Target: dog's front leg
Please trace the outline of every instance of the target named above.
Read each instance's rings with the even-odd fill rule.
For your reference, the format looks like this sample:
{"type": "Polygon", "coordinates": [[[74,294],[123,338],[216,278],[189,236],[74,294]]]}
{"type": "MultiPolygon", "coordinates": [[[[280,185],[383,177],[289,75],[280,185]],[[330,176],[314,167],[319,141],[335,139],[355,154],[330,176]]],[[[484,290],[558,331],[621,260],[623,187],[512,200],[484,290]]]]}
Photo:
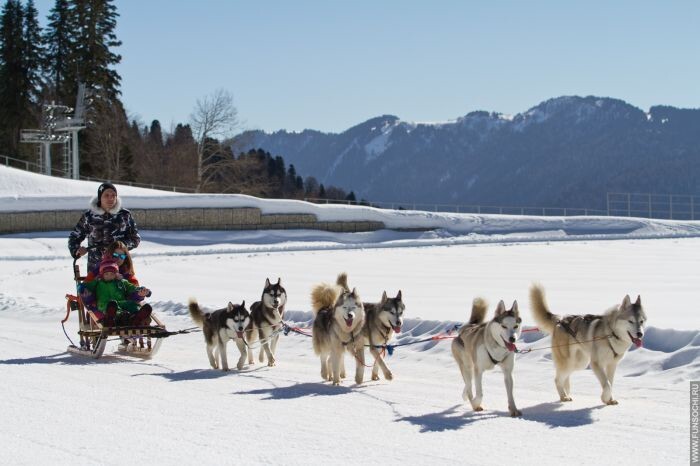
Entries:
{"type": "Polygon", "coordinates": [[[521,416],[522,412],[518,410],[515,404],[513,393],[513,387],[514,385],[512,373],[514,368],[514,357],[511,353],[501,365],[503,371],[505,384],[507,392],[508,404],[509,411],[511,416],[514,417],[521,416]]]}
{"type": "Polygon", "coordinates": [[[226,347],[228,339],[227,337],[226,339],[220,340],[219,343],[219,350],[221,362],[221,367],[222,371],[229,371],[229,369],[227,359],[227,354],[226,347]]]}
{"type": "MultiPolygon", "coordinates": [[[[375,359],[374,363],[372,367],[371,378],[372,381],[379,380],[378,372],[379,370],[379,361],[381,360],[381,356],[379,352],[375,347],[371,346],[370,351],[371,356],[375,359]]],[[[390,379],[386,377],[386,372],[384,372],[385,378],[390,379]]]]}
{"type": "Polygon", "coordinates": [[[470,399],[474,411],[481,411],[484,409],[481,405],[483,397],[482,380],[483,372],[479,366],[475,364],[474,371],[474,379],[476,396],[471,400],[470,399]]]}
{"type": "Polygon", "coordinates": [[[343,348],[337,348],[335,344],[331,350],[331,365],[332,381],[333,385],[340,385],[340,374],[341,366],[343,355],[343,348]]]}
{"type": "Polygon", "coordinates": [[[265,342],[262,346],[260,357],[260,362],[264,362],[262,352],[264,348],[264,350],[267,357],[268,364],[266,364],[270,367],[275,366],[275,359],[270,347],[270,338],[268,337],[265,341],[265,342]]]}
{"type": "Polygon", "coordinates": [[[362,338],[358,342],[355,343],[354,348],[353,355],[356,360],[356,369],[355,380],[357,384],[363,383],[365,362],[364,346],[362,338]]]}
{"type": "Polygon", "coordinates": [[[243,368],[247,357],[247,347],[244,340],[241,338],[235,339],[240,353],[240,357],[237,364],[237,369],[240,370],[243,368]]]}
{"type": "Polygon", "coordinates": [[[612,399],[612,386],[606,375],[604,371],[598,362],[591,361],[590,366],[600,383],[603,390],[601,397],[601,399],[605,404],[610,405],[614,405],[619,403],[617,401],[612,399]]]}

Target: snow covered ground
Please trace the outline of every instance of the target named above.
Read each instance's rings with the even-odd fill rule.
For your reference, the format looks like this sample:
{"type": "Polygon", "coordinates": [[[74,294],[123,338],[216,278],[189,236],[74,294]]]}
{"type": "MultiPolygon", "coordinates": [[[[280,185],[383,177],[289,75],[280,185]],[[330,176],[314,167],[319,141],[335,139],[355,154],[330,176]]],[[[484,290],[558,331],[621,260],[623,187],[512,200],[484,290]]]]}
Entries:
{"type": "MultiPolygon", "coordinates": [[[[186,309],[187,297],[194,296],[206,307],[259,299],[265,279],[281,277],[289,295],[289,320],[304,326],[310,320],[308,293],[315,282],[332,280],[344,270],[365,301],[377,301],[384,289],[390,294],[403,290],[407,321],[396,342],[405,343],[440,333],[467,319],[472,298],[483,295],[491,304],[518,299],[526,327],[533,325],[526,294],[532,281],[544,284],[551,307],[561,313],[598,313],[621,301],[625,294],[641,294],[650,322],[643,348],[630,351],[619,367],[613,392],[620,405],[603,407],[597,380],[589,370],[576,373],[572,379],[574,402],[559,404],[553,381],[554,370],[548,349],[549,337],[531,332],[517,346],[535,350],[516,357],[515,400],[524,417],[509,418],[502,375],[498,369],[485,375],[485,412],[475,413],[460,399],[463,385],[446,340],[401,347],[387,360],[395,375],[394,381],[366,381],[359,386],[349,379],[337,388],[322,382],[309,337],[293,334],[281,337],[276,368],[257,365],[226,373],[209,369],[201,332],[167,338],[156,358],[146,361],[115,355],[116,342],[110,342],[102,360],[86,360],[66,353],[67,342],[59,322],[65,314],[64,294],[75,291],[64,231],[0,236],[0,413],[5,425],[0,431],[0,464],[120,464],[134,460],[160,464],[353,464],[434,464],[440,460],[465,464],[685,464],[688,460],[688,381],[700,379],[700,340],[697,312],[700,253],[700,222],[664,222],[639,219],[507,217],[374,211],[372,215],[397,218],[398,224],[436,222],[434,231],[339,234],[313,231],[221,232],[142,232],[143,242],[133,253],[140,281],[153,290],[152,304],[170,330],[192,327],[186,309]]],[[[41,191],[61,208],[86,205],[97,185],[40,177],[29,180],[4,167],[0,171],[0,212],[22,200],[28,205],[41,201],[30,196],[41,191]]],[[[332,214],[350,218],[374,210],[334,207],[332,214]]],[[[120,186],[127,207],[133,207],[140,195],[120,186]]],[[[271,211],[291,201],[253,200],[271,211]]],[[[192,196],[167,194],[168,201],[204,202],[192,196]]],[[[143,202],[158,203],[159,193],[147,192],[143,202]]],[[[242,196],[227,196],[216,202],[245,202],[242,196]]],[[[66,327],[71,338],[78,336],[73,320],[66,327]]]]}

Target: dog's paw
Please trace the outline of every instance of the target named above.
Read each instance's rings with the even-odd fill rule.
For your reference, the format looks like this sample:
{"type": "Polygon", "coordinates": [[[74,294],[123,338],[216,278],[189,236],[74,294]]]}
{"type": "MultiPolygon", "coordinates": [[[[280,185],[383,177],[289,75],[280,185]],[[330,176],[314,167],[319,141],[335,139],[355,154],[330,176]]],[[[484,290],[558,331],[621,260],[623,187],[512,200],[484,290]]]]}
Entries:
{"type": "Polygon", "coordinates": [[[340,378],[342,379],[346,378],[346,374],[344,371],[340,373],[340,378]]]}
{"type": "Polygon", "coordinates": [[[572,398],[568,396],[564,396],[566,397],[560,397],[560,401],[565,402],[571,402],[572,400],[572,398]]]}
{"type": "Polygon", "coordinates": [[[516,409],[511,409],[510,412],[511,417],[518,417],[522,416],[522,412],[520,410],[516,409]]]}
{"type": "Polygon", "coordinates": [[[241,363],[237,365],[237,369],[240,370],[242,370],[244,368],[244,364],[242,363],[241,363]]]}
{"type": "Polygon", "coordinates": [[[485,409],[481,406],[472,407],[474,408],[472,409],[476,412],[480,412],[484,410],[485,409]]]}
{"type": "Polygon", "coordinates": [[[358,385],[363,383],[363,377],[356,377],[355,380],[356,384],[358,384],[358,385]]]}
{"type": "Polygon", "coordinates": [[[392,372],[388,371],[384,374],[386,380],[393,380],[393,376],[392,372]]]}
{"type": "Polygon", "coordinates": [[[375,381],[379,380],[379,378],[378,374],[372,374],[371,379],[371,380],[375,381]]]}
{"type": "Polygon", "coordinates": [[[272,367],[276,365],[276,362],[274,361],[269,361],[267,365],[268,367],[272,367]]]}
{"type": "Polygon", "coordinates": [[[332,383],[333,386],[340,386],[340,382],[339,380],[335,381],[337,380],[333,380],[332,383]]]}
{"type": "Polygon", "coordinates": [[[609,399],[611,400],[605,401],[606,406],[607,405],[617,405],[618,403],[618,401],[613,399],[609,399]]]}

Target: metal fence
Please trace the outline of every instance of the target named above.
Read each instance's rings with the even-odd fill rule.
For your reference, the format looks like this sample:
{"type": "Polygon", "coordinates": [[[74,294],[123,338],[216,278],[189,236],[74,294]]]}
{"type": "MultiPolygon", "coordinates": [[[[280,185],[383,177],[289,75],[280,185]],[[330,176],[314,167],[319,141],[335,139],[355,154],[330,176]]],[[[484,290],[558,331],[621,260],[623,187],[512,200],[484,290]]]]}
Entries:
{"type": "MultiPolygon", "coordinates": [[[[415,210],[441,212],[511,215],[556,216],[587,216],[591,215],[608,216],[640,217],[661,219],[688,220],[698,219],[700,214],[700,196],[674,194],[624,193],[608,192],[607,197],[607,206],[605,210],[600,209],[560,207],[471,205],[428,203],[338,200],[321,198],[304,198],[304,201],[320,204],[364,205],[379,208],[397,210],[415,210]]],[[[195,189],[191,188],[116,180],[109,180],[81,176],[82,180],[103,182],[108,181],[131,186],[170,191],[194,193],[195,189]]],[[[0,155],[0,164],[33,172],[39,173],[41,168],[39,164],[11,157],[0,155]]],[[[66,177],[67,173],[58,169],[52,169],[54,176],[66,177]]]]}
{"type": "Polygon", "coordinates": [[[439,212],[465,213],[488,214],[515,215],[550,216],[571,216],[608,215],[607,211],[600,209],[557,207],[525,206],[506,206],[472,205],[402,202],[390,202],[338,200],[315,198],[303,198],[308,202],[323,204],[364,205],[379,208],[397,210],[415,210],[439,212]]]}
{"type": "Polygon", "coordinates": [[[609,215],[620,216],[681,220],[696,220],[700,212],[698,206],[700,196],[673,194],[631,193],[607,193],[607,208],[609,215]]]}
{"type": "MultiPolygon", "coordinates": [[[[142,183],[115,179],[110,180],[92,177],[80,176],[80,180],[102,182],[109,181],[117,184],[160,190],[176,192],[193,193],[197,191],[193,188],[183,187],[146,183],[142,183]]],[[[31,172],[43,174],[39,164],[11,157],[0,155],[0,164],[10,167],[16,168],[31,172]]],[[[69,173],[63,170],[52,168],[52,176],[66,178],[70,178],[69,173]]]]}

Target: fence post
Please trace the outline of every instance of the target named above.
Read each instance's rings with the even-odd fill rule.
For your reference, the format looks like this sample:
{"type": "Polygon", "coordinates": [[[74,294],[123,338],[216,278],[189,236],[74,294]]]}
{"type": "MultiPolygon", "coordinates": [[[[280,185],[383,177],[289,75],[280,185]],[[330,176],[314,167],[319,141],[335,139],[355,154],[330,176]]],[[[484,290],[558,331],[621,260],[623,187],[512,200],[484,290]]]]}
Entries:
{"type": "Polygon", "coordinates": [[[631,217],[631,193],[627,193],[627,201],[628,217],[631,217]]]}
{"type": "Polygon", "coordinates": [[[669,195],[669,219],[672,220],[673,220],[673,195],[669,195]]]}
{"type": "Polygon", "coordinates": [[[648,206],[649,218],[652,218],[652,208],[651,197],[651,193],[649,193],[648,196],[648,206]]]}
{"type": "Polygon", "coordinates": [[[608,192],[606,196],[607,210],[607,216],[610,216],[610,193],[608,192]]]}
{"type": "Polygon", "coordinates": [[[691,211],[691,220],[694,220],[694,196],[691,195],[690,197],[691,211]]]}

